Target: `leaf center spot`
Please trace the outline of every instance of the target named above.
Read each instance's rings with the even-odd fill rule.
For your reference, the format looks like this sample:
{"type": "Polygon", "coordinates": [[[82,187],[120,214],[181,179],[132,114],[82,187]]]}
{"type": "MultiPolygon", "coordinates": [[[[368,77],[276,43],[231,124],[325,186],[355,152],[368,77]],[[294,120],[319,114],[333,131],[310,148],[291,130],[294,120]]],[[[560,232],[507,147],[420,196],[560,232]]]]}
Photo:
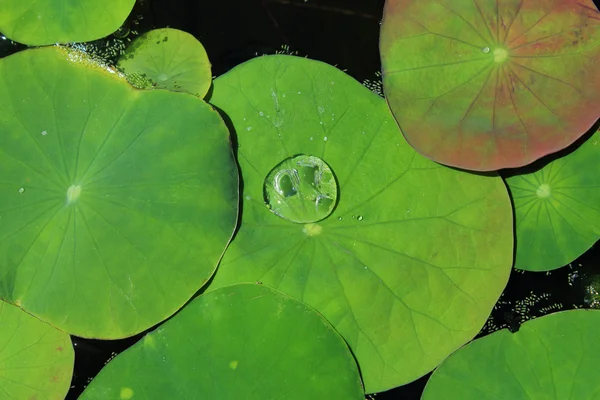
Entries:
{"type": "Polygon", "coordinates": [[[551,190],[549,185],[545,183],[539,186],[536,192],[537,196],[541,198],[546,198],[550,196],[551,194],[551,190]]]}
{"type": "Polygon", "coordinates": [[[67,193],[67,203],[69,204],[75,202],[79,197],[81,193],[81,186],[79,185],[72,185],[68,188],[67,193]]]}
{"type": "Polygon", "coordinates": [[[305,224],[302,230],[307,236],[315,236],[319,235],[322,231],[322,227],[319,225],[314,223],[305,224]]]}
{"type": "Polygon", "coordinates": [[[495,48],[493,52],[494,57],[494,61],[498,63],[504,62],[508,57],[508,51],[504,48],[495,48]]]}
{"type": "Polygon", "coordinates": [[[127,387],[122,387],[120,391],[120,399],[125,400],[131,399],[134,395],[134,391],[131,388],[127,387]]]}

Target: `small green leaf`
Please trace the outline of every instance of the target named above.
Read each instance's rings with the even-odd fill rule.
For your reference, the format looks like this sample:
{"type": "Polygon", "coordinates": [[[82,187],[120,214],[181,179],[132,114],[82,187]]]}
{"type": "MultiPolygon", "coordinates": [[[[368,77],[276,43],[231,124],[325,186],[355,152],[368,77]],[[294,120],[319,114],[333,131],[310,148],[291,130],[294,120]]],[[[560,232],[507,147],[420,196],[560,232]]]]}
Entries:
{"type": "Polygon", "coordinates": [[[541,157],[565,148],[586,132],[600,116],[600,73],[597,66],[600,61],[600,14],[591,0],[499,0],[493,1],[441,0],[386,0],[380,43],[384,90],[391,109],[409,143],[422,154],[441,163],[467,169],[485,171],[526,165],[541,157]]]}
{"type": "Polygon", "coordinates": [[[116,74],[80,60],[80,56],[55,47],[49,47],[21,52],[0,60],[0,234],[0,297],[12,303],[20,302],[22,308],[67,332],[86,337],[115,338],[133,335],[146,329],[174,313],[210,278],[232,234],[237,218],[238,180],[227,129],[217,112],[200,99],[187,94],[164,91],[139,91],[116,74]]]}
{"type": "Polygon", "coordinates": [[[126,399],[142,397],[146,399],[187,399],[250,400],[283,399],[289,400],[324,399],[364,400],[357,366],[345,342],[323,318],[306,305],[275,290],[257,284],[242,284],[227,287],[205,293],[186,306],[180,313],[109,363],[90,384],[79,399],[83,400],[126,399]]]}
{"type": "Polygon", "coordinates": [[[121,26],[133,8],[135,0],[1,0],[0,5],[0,32],[10,39],[24,44],[36,46],[58,43],[83,42],[95,40],[111,34],[121,26]]]}
{"type": "Polygon", "coordinates": [[[501,330],[467,345],[449,357],[433,374],[429,380],[422,397],[423,400],[542,400],[551,399],[570,400],[597,399],[600,392],[600,381],[598,377],[598,361],[600,357],[600,344],[597,334],[600,329],[600,310],[572,310],[557,313],[528,321],[521,326],[518,332],[512,333],[507,330],[501,330]]]}
{"type": "Polygon", "coordinates": [[[206,52],[201,43],[188,33],[175,29],[165,28],[150,31],[136,38],[119,60],[118,66],[126,75],[131,83],[139,87],[145,88],[152,87],[181,92],[186,92],[202,98],[206,95],[212,81],[211,66],[206,52]],[[146,80],[147,84],[139,85],[146,80]]]}
{"type": "Polygon", "coordinates": [[[513,176],[506,179],[512,196],[515,209],[516,229],[516,251],[515,268],[533,271],[546,271],[561,267],[573,261],[591,247],[600,237],[600,174],[597,163],[600,159],[600,133],[596,132],[577,149],[572,153],[551,162],[535,172],[513,176]]]}
{"type": "Polygon", "coordinates": [[[238,282],[261,281],[309,304],[326,317],[346,339],[358,360],[367,392],[377,392],[412,381],[431,370],[451,352],[475,336],[483,325],[506,283],[512,264],[512,210],[505,185],[497,175],[479,176],[443,167],[417,155],[402,138],[384,101],[344,73],[326,64],[298,57],[268,56],[254,59],[215,79],[211,102],[224,111],[231,120],[237,135],[238,159],[244,183],[242,221],[235,238],[227,250],[211,285],[217,287],[238,282]],[[272,197],[264,198],[265,178],[270,186],[274,166],[299,155],[316,157],[327,164],[338,183],[335,205],[331,215],[305,219],[283,218],[273,212],[272,197]]]}
{"type": "Polygon", "coordinates": [[[62,400],[69,390],[74,361],[74,352],[69,335],[56,329],[24,312],[20,308],[0,301],[0,399],[35,399],[62,400]]]}

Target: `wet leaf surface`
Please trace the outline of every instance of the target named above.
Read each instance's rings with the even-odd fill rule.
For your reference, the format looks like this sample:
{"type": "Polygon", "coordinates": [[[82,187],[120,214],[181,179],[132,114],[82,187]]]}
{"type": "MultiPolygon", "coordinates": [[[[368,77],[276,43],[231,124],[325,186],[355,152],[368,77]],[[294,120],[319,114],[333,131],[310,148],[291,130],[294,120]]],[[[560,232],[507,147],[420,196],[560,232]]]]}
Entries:
{"type": "Polygon", "coordinates": [[[215,80],[211,102],[224,111],[230,119],[237,135],[238,157],[243,179],[243,205],[241,226],[220,265],[211,288],[242,281],[260,281],[308,303],[325,316],[347,340],[358,360],[367,392],[376,392],[409,382],[428,372],[450,353],[470,339],[479,331],[506,283],[512,262],[512,213],[507,191],[501,179],[495,175],[480,176],[449,169],[419,156],[401,137],[384,101],[342,72],[326,64],[292,56],[266,56],[249,61],[215,80]],[[317,157],[327,163],[338,182],[337,204],[330,216],[318,222],[296,223],[281,218],[270,211],[264,197],[265,179],[279,162],[300,154],[317,157]]]}

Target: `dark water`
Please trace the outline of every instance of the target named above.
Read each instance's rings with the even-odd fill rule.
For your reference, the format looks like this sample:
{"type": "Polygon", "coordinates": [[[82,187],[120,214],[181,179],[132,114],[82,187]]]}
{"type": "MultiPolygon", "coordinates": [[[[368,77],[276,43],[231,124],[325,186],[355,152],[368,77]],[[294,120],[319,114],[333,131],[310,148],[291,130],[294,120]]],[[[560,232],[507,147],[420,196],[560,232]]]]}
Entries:
{"type": "MultiPolygon", "coordinates": [[[[219,76],[235,66],[258,55],[284,51],[326,62],[344,70],[362,83],[366,79],[377,82],[376,73],[380,67],[377,42],[384,0],[236,0],[222,1],[172,0],[140,0],[124,28],[106,41],[96,43],[100,52],[108,42],[106,53],[110,56],[113,51],[140,33],[153,28],[174,27],[191,33],[203,43],[211,60],[214,75],[219,76]]],[[[481,335],[505,327],[516,330],[522,321],[560,310],[592,306],[589,293],[591,281],[600,280],[600,244],[596,245],[573,263],[551,273],[536,273],[513,271],[508,286],[481,335]]],[[[142,335],[116,341],[101,341],[73,338],[76,356],[74,377],[68,399],[76,399],[86,385],[111,357],[135,343],[142,335]]],[[[428,376],[406,386],[372,396],[376,400],[395,399],[419,399],[428,376]]],[[[0,57],[23,48],[12,44],[7,40],[0,40],[0,57]]]]}

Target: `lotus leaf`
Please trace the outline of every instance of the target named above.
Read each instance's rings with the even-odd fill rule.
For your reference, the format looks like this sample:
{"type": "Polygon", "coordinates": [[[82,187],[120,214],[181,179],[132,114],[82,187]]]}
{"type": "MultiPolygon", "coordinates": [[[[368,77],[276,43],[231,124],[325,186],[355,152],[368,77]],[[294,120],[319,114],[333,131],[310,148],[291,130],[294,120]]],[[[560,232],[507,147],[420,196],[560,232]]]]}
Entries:
{"type": "Polygon", "coordinates": [[[357,357],[367,392],[377,392],[412,381],[431,370],[449,354],[477,334],[506,284],[512,263],[512,212],[507,190],[498,175],[480,176],[446,168],[421,157],[402,139],[384,100],[339,70],[323,63],[299,57],[279,55],[256,58],[215,79],[211,102],[226,113],[237,136],[238,156],[243,182],[243,210],[240,228],[220,264],[211,287],[218,287],[237,282],[261,281],[309,304],[326,317],[344,337],[357,357]],[[301,223],[290,222],[299,214],[274,213],[279,201],[307,211],[301,223]],[[318,196],[327,196],[336,202],[330,215],[309,210],[320,206],[318,196]],[[296,202],[294,198],[312,190],[321,194],[296,202]],[[331,170],[338,187],[335,196],[327,170],[331,170]],[[279,181],[272,171],[282,167],[279,181]]]}
{"type": "Polygon", "coordinates": [[[523,166],[543,156],[565,148],[586,132],[599,117],[600,89],[600,14],[591,0],[498,0],[494,1],[436,0],[386,0],[380,43],[384,89],[392,111],[409,143],[422,154],[438,162],[462,168],[481,171],[523,166]]]}
{"type": "Polygon", "coordinates": [[[452,355],[433,373],[424,391],[423,400],[451,399],[464,400],[540,400],[551,399],[570,400],[597,399],[600,392],[600,380],[598,380],[598,359],[600,359],[600,343],[597,338],[597,333],[600,328],[600,310],[570,310],[549,315],[523,323],[518,332],[513,334],[507,330],[501,330],[469,344],[452,355]]]}
{"type": "Polygon", "coordinates": [[[150,31],[135,39],[118,61],[118,66],[128,77],[132,83],[136,84],[140,81],[139,76],[150,82],[146,86],[190,93],[202,98],[206,95],[212,81],[211,66],[206,52],[201,43],[188,33],[175,29],[165,28],[150,31]]]}
{"type": "Polygon", "coordinates": [[[245,399],[249,400],[278,399],[286,400],[329,399],[359,400],[364,398],[357,366],[345,342],[324,318],[306,305],[278,291],[255,284],[239,284],[211,291],[195,299],[173,318],[110,362],[91,383],[79,399],[84,400],[124,399],[137,398],[137,394],[146,399],[245,399]]]}
{"type": "Polygon", "coordinates": [[[0,301],[0,398],[7,399],[38,399],[59,400],[63,399],[69,389],[74,360],[74,352],[68,335],[33,317],[17,307],[0,301]]]}
{"type": "Polygon", "coordinates": [[[117,338],[139,333],[169,316],[182,306],[211,276],[233,232],[237,216],[238,180],[227,128],[217,112],[201,100],[191,95],[160,90],[142,91],[133,88],[118,74],[81,59],[81,55],[54,46],[24,51],[0,60],[0,237],[0,297],[65,331],[84,337],[117,338]]]}
{"type": "Polygon", "coordinates": [[[29,45],[44,45],[57,43],[82,42],[95,40],[111,34],[121,26],[133,8],[135,0],[1,0],[0,5],[0,32],[14,41],[29,45]]]}
{"type": "Polygon", "coordinates": [[[516,252],[515,267],[523,270],[542,271],[556,269],[573,261],[591,247],[600,237],[600,174],[598,168],[600,157],[600,133],[597,132],[572,153],[551,162],[535,172],[513,176],[506,179],[514,201],[516,225],[516,252]]]}

